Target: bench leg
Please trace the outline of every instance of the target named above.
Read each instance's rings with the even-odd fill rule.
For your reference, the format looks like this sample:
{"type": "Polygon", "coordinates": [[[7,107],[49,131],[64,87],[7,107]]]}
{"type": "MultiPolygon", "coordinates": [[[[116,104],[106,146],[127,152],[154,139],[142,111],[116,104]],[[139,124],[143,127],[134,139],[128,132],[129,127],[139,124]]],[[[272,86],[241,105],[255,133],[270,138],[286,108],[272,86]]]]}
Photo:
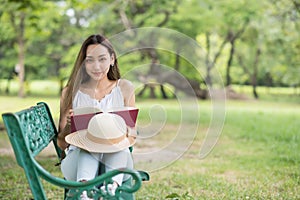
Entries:
{"type": "MultiPolygon", "coordinates": [[[[126,200],[133,200],[135,199],[134,194],[130,193],[122,192],[121,194],[120,192],[120,197],[121,197],[126,200]]],[[[129,179],[123,182],[122,184],[125,185],[132,185],[132,178],[129,178],[129,179]]]]}

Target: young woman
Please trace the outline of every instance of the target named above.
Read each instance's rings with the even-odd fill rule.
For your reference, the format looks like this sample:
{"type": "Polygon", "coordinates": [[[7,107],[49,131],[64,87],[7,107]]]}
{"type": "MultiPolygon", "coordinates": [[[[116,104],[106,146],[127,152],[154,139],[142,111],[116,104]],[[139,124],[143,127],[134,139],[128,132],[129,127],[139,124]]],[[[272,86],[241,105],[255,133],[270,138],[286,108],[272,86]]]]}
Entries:
{"type": "MultiPolygon", "coordinates": [[[[93,179],[98,173],[99,161],[104,163],[106,171],[119,168],[133,168],[133,161],[128,147],[124,150],[112,153],[91,153],[83,149],[68,144],[65,140],[66,135],[70,134],[70,117],[73,113],[72,109],[79,107],[90,106],[96,106],[103,110],[115,107],[121,107],[126,106],[135,107],[135,102],[134,87],[130,81],[124,79],[120,79],[120,74],[115,51],[109,41],[101,35],[91,35],[83,42],[75,63],[73,70],[66,86],[62,92],[60,104],[60,114],[59,125],[58,144],[60,148],[66,152],[66,157],[62,160],[61,167],[62,172],[67,180],[82,181],[87,181],[93,179]]],[[[113,177],[114,183],[114,189],[129,177],[121,175],[113,177]]]]}

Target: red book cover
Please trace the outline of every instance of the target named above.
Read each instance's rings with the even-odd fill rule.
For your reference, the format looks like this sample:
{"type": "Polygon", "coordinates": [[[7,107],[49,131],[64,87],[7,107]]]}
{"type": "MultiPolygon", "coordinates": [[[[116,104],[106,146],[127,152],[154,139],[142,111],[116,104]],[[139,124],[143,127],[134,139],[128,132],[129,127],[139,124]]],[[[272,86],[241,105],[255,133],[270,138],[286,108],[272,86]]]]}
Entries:
{"type": "MultiPolygon", "coordinates": [[[[104,112],[98,109],[100,108],[90,107],[80,107],[82,108],[77,108],[73,110],[75,115],[71,116],[71,132],[74,132],[80,130],[87,129],[89,121],[94,115],[103,113],[104,112]]],[[[138,108],[130,107],[122,107],[120,108],[116,108],[108,110],[107,112],[116,114],[120,116],[124,119],[126,124],[130,127],[134,127],[136,123],[138,113],[139,109],[138,108]]]]}

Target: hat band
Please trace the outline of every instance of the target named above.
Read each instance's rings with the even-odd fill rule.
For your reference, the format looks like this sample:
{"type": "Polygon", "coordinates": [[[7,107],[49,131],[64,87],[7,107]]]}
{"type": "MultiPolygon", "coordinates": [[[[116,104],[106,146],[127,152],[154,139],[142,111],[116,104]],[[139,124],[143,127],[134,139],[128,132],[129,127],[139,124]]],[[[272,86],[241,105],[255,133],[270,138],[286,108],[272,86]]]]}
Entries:
{"type": "Polygon", "coordinates": [[[121,136],[116,138],[108,139],[99,138],[94,136],[88,132],[87,131],[86,137],[90,140],[94,142],[102,144],[106,144],[111,145],[116,144],[120,142],[125,139],[126,136],[124,135],[121,136]]]}

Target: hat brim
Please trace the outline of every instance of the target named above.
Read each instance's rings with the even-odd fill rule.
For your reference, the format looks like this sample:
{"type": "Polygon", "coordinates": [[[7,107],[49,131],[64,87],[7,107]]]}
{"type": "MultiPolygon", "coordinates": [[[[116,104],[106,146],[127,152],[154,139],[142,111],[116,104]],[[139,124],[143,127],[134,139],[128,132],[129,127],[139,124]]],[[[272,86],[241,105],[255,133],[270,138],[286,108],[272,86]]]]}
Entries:
{"type": "Polygon", "coordinates": [[[133,136],[126,137],[118,143],[112,144],[103,144],[92,141],[86,136],[87,134],[87,130],[85,129],[86,130],[81,130],[70,134],[65,137],[66,142],[70,144],[78,147],[87,151],[97,153],[111,153],[121,151],[135,144],[136,140],[133,136]]]}

